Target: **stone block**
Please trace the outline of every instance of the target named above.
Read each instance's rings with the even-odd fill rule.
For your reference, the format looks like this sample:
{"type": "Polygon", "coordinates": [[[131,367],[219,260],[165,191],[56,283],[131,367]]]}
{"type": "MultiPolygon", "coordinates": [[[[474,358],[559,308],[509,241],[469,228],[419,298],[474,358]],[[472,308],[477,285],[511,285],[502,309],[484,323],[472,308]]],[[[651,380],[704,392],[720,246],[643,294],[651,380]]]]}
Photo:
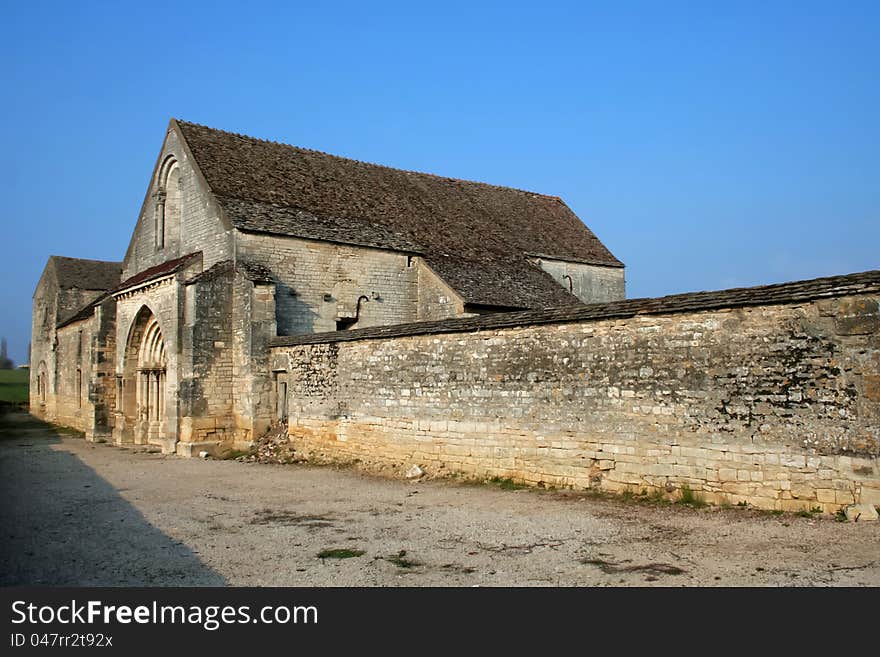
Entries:
{"type": "Polygon", "coordinates": [[[878,513],[875,507],[869,504],[853,504],[845,508],[846,517],[850,522],[878,521],[878,513]]]}
{"type": "Polygon", "coordinates": [[[834,490],[824,489],[817,489],[816,494],[817,500],[821,503],[836,503],[836,496],[834,490]]]}
{"type": "Polygon", "coordinates": [[[730,482],[737,481],[737,471],[733,469],[722,468],[718,470],[718,477],[720,481],[725,482],[730,482]]]}

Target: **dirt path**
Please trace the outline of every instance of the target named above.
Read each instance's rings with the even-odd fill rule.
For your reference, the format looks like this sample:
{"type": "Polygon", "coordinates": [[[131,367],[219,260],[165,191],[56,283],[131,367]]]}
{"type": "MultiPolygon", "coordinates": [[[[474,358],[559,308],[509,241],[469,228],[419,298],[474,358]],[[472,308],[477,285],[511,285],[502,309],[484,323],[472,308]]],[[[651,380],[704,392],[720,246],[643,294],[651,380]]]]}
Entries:
{"type": "Polygon", "coordinates": [[[838,523],[834,519],[773,515],[742,509],[691,509],[678,506],[653,506],[573,494],[432,482],[389,481],[329,467],[279,466],[182,458],[88,443],[77,437],[60,435],[22,414],[0,417],[0,484],[3,549],[0,584],[119,585],[472,586],[767,585],[880,585],[880,523],[838,523]],[[352,558],[318,558],[319,553],[332,548],[364,553],[352,558]]]}

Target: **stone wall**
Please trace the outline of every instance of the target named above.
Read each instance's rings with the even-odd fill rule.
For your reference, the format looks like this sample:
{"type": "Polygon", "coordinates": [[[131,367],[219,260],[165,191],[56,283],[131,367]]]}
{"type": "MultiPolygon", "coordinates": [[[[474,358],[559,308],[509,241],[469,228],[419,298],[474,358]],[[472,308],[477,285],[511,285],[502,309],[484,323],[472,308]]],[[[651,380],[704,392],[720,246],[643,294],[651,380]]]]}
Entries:
{"type": "Polygon", "coordinates": [[[535,485],[661,493],[675,498],[686,487],[714,503],[749,503],[761,508],[790,510],[820,507],[829,513],[854,502],[880,504],[880,272],[781,286],[591,306],[573,310],[522,313],[274,340],[272,368],[286,373],[289,384],[290,436],[297,450],[312,457],[352,460],[401,472],[415,463],[432,475],[452,474],[508,477],[535,485]]]}
{"type": "Polygon", "coordinates": [[[112,417],[115,406],[115,304],[110,300],[95,305],[90,314],[82,319],[68,323],[57,328],[54,355],[57,369],[50,416],[45,418],[82,431],[90,441],[110,439],[113,421],[112,417]]]}
{"type": "MultiPolygon", "coordinates": [[[[232,331],[233,299],[231,285],[231,270],[221,266],[216,266],[187,282],[185,289],[185,308],[182,335],[180,406],[181,423],[179,437],[180,443],[196,443],[230,439],[233,432],[232,409],[234,392],[232,331]]],[[[187,449],[178,445],[178,452],[187,449]]]]}
{"type": "Polygon", "coordinates": [[[29,361],[31,365],[29,369],[29,412],[42,419],[50,420],[54,418],[55,363],[55,327],[58,322],[57,305],[59,291],[53,272],[49,272],[47,267],[40,278],[33,297],[32,325],[29,361]]]}
{"type": "Polygon", "coordinates": [[[91,347],[95,323],[93,319],[76,322],[58,329],[57,350],[56,360],[58,368],[55,390],[55,408],[54,421],[84,432],[93,423],[88,419],[94,416],[94,408],[89,399],[88,391],[91,378],[91,347]]]}

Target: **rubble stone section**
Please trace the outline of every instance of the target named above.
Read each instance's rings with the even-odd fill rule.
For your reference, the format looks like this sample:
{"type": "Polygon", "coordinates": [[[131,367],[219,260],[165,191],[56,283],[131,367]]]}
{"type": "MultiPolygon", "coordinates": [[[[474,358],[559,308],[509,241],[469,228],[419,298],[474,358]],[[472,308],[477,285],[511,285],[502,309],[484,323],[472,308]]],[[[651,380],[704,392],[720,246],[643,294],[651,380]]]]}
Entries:
{"type": "Polygon", "coordinates": [[[334,334],[274,342],[271,368],[287,373],[290,438],[298,455],[311,458],[354,461],[403,473],[415,463],[432,476],[456,473],[472,476],[509,478],[535,485],[611,491],[657,492],[676,498],[686,488],[711,503],[753,505],[762,509],[836,511],[853,504],[880,504],[880,321],[877,282],[864,286],[847,279],[836,293],[829,284],[820,293],[827,298],[809,298],[810,285],[718,293],[739,301],[735,307],[713,308],[710,295],[680,298],[646,301],[653,311],[620,318],[618,308],[609,304],[606,315],[541,325],[518,325],[482,328],[476,322],[469,332],[418,332],[355,339],[357,335],[334,334]],[[749,306],[749,295],[763,294],[762,301],[749,306]]]}

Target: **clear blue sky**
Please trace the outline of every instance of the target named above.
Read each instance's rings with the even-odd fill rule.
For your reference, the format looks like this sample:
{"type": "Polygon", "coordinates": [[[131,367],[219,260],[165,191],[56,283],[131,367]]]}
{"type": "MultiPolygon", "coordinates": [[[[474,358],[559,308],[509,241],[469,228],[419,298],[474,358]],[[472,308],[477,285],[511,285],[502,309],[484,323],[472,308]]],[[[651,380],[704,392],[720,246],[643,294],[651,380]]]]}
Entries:
{"type": "Polygon", "coordinates": [[[879,268],[880,232],[880,2],[543,2],[517,3],[243,2],[29,2],[3,2],[0,43],[2,86],[2,236],[0,329],[17,364],[27,360],[31,296],[49,254],[112,260],[122,259],[170,116],[383,164],[508,185],[561,196],[627,266],[628,297],[776,282],[879,268]]]}

